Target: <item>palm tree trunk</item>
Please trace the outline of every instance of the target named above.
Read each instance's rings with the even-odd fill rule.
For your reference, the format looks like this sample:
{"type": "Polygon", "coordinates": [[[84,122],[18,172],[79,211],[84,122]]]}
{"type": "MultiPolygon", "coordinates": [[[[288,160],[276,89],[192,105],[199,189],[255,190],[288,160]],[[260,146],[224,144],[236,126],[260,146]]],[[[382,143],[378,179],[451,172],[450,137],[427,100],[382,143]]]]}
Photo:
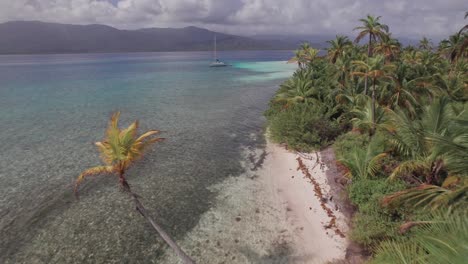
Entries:
{"type": "Polygon", "coordinates": [[[368,78],[366,75],[365,80],[364,86],[365,85],[364,91],[364,95],[367,95],[368,87],[368,78]]]}
{"type": "MultiPolygon", "coordinates": [[[[369,59],[372,55],[372,35],[373,34],[369,33],[369,37],[368,50],[368,57],[369,59]]],[[[365,82],[364,95],[367,95],[368,87],[368,77],[366,74],[365,82]]]]}
{"type": "Polygon", "coordinates": [[[375,90],[375,86],[376,80],[377,79],[373,78],[372,99],[372,125],[371,134],[373,135],[375,133],[376,127],[376,105],[375,90]]]}
{"type": "Polygon", "coordinates": [[[164,230],[160,225],[155,222],[149,214],[146,209],[140,201],[137,194],[133,193],[129,185],[123,176],[124,175],[120,175],[121,183],[124,190],[126,192],[132,197],[136,207],[136,210],[148,221],[161,237],[175,252],[178,256],[183,262],[185,264],[196,264],[177,244],[164,230]]]}

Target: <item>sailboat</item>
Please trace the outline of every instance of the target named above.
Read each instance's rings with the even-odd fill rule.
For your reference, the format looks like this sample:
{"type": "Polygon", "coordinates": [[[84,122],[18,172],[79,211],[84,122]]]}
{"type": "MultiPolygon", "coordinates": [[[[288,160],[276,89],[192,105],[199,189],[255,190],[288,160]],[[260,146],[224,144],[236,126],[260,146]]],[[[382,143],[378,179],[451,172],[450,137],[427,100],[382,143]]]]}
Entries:
{"type": "Polygon", "coordinates": [[[217,58],[217,48],[216,35],[214,38],[214,60],[210,65],[210,67],[223,67],[227,66],[227,64],[221,61],[217,58]]]}

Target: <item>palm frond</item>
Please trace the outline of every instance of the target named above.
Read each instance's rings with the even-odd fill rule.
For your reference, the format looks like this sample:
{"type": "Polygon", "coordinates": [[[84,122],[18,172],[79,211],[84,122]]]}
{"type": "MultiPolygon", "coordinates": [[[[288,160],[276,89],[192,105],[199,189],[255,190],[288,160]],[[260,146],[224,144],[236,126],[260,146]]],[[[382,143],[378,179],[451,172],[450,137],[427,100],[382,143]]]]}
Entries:
{"type": "Polygon", "coordinates": [[[429,207],[435,209],[442,208],[440,207],[448,208],[449,206],[456,207],[462,207],[468,205],[468,185],[466,182],[461,185],[453,189],[448,189],[438,186],[425,184],[389,195],[383,199],[382,204],[386,206],[394,207],[403,205],[414,208],[423,207],[429,207]]]}
{"type": "Polygon", "coordinates": [[[116,171],[114,167],[110,166],[99,166],[91,168],[90,168],[81,173],[76,180],[74,190],[76,194],[78,192],[78,188],[81,183],[86,177],[99,175],[100,174],[112,174],[116,173],[116,171]]]}
{"type": "Polygon", "coordinates": [[[468,247],[467,243],[468,239],[468,216],[465,210],[460,210],[452,213],[438,212],[434,212],[429,219],[429,221],[424,221],[424,224],[416,226],[408,237],[402,237],[399,239],[385,241],[378,246],[374,259],[369,263],[378,264],[437,264],[444,263],[461,264],[465,263],[468,256],[468,247]]]}
{"type": "Polygon", "coordinates": [[[112,116],[109,122],[106,132],[105,140],[95,143],[101,155],[101,158],[107,166],[100,166],[86,170],[78,177],[75,189],[76,189],[81,181],[87,176],[106,173],[118,173],[119,175],[121,184],[127,184],[124,177],[125,172],[134,162],[142,157],[147,148],[157,142],[161,142],[165,138],[157,138],[151,137],[161,132],[158,130],[150,130],[137,137],[138,127],[138,121],[133,122],[126,128],[122,130],[119,129],[118,124],[120,112],[116,112],[112,116]]]}

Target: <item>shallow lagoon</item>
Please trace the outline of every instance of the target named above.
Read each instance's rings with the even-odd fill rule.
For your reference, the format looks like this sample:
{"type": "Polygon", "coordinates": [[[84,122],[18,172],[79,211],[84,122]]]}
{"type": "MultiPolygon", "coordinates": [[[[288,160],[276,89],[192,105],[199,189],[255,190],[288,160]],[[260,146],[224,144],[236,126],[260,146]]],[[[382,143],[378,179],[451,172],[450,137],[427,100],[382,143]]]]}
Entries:
{"type": "MultiPolygon", "coordinates": [[[[294,66],[284,62],[292,55],[289,51],[224,52],[219,55],[233,66],[222,68],[208,68],[210,53],[203,52],[18,56],[0,56],[0,141],[0,202],[0,262],[54,263],[113,262],[156,262],[165,256],[166,249],[140,216],[134,212],[131,202],[117,189],[115,178],[103,177],[88,180],[84,185],[79,203],[72,196],[71,185],[81,170],[100,163],[98,155],[92,143],[102,138],[108,117],[113,111],[121,110],[123,126],[135,119],[140,119],[142,129],[161,129],[168,140],[158,145],[136,166],[129,173],[129,180],[134,190],[144,198],[143,202],[153,212],[157,212],[157,219],[180,241],[189,233],[198,232],[199,220],[218,204],[227,183],[236,183],[236,178],[249,176],[249,156],[262,146],[264,122],[262,115],[270,98],[280,83],[292,73],[294,66]]],[[[245,202],[240,200],[251,193],[233,192],[231,202],[239,198],[239,207],[245,202]]],[[[231,191],[242,185],[229,184],[231,191]]],[[[210,248],[193,243],[193,248],[210,248]]],[[[256,221],[244,224],[255,226],[256,221]]]]}

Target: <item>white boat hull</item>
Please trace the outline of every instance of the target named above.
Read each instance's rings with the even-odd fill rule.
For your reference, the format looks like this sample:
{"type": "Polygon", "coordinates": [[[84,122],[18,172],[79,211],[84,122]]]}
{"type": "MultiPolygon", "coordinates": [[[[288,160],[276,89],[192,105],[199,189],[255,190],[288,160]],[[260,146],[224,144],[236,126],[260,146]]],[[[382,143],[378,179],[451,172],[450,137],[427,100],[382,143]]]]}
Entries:
{"type": "Polygon", "coordinates": [[[222,67],[229,66],[223,62],[213,62],[215,63],[211,63],[210,66],[211,67],[222,67]]]}

